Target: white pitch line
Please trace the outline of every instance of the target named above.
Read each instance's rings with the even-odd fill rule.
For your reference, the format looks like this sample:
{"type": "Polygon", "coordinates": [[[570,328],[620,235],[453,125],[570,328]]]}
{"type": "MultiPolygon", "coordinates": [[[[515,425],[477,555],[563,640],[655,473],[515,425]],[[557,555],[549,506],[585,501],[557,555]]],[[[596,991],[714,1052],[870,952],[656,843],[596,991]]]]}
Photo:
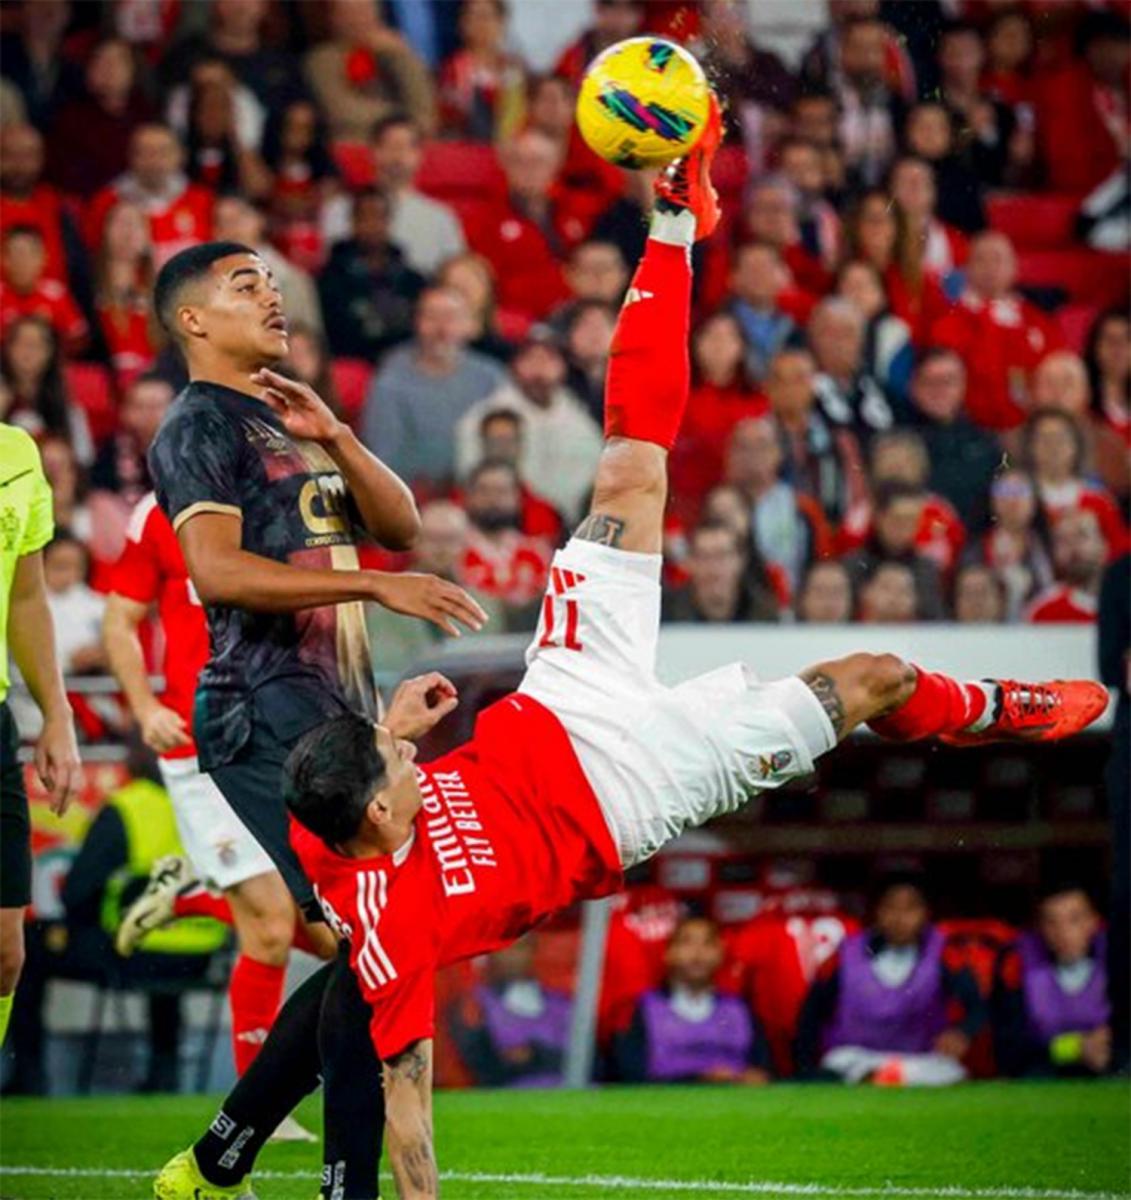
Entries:
{"type": "MultiPolygon", "coordinates": [[[[869,1198],[897,1200],[1131,1200],[1131,1193],[1026,1187],[992,1187],[970,1188],[954,1185],[915,1187],[887,1184],[868,1188],[810,1183],[763,1181],[729,1182],[714,1180],[687,1180],[594,1175],[564,1176],[535,1173],[505,1173],[441,1171],[441,1179],[448,1182],[495,1183],[522,1186],[601,1189],[605,1191],[670,1192],[722,1196],[746,1195],[821,1198],[869,1198]]],[[[154,1169],[57,1168],[0,1164],[0,1176],[78,1178],[135,1179],[152,1177],[154,1169]]],[[[257,1180],[311,1180],[312,1172],[263,1170],[253,1173],[257,1180]]]]}

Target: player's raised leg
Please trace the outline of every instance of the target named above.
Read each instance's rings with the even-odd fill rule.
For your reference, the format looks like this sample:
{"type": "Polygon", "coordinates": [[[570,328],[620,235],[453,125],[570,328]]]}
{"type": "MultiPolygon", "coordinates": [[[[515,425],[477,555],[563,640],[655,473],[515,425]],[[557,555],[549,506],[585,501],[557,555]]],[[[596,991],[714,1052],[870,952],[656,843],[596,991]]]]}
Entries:
{"type": "Polygon", "coordinates": [[[614,333],[605,396],[605,447],[597,469],[590,512],[576,531],[577,538],[645,554],[660,554],[662,546],[663,516],[667,492],[667,455],[678,435],[689,393],[690,252],[692,244],[712,233],[719,219],[718,200],[708,174],[721,137],[721,113],[712,99],[712,113],[701,140],[687,158],[670,166],[657,180],[655,205],[645,252],[630,287],[614,333]]]}

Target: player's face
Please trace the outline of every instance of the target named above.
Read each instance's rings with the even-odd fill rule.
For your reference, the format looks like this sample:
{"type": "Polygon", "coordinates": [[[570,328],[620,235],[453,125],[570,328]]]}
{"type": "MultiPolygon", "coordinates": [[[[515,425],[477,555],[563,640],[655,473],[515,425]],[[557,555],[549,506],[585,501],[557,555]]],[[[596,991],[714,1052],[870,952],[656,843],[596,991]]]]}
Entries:
{"type": "Polygon", "coordinates": [[[382,805],[395,820],[412,819],[420,807],[421,801],[410,745],[396,738],[387,727],[379,725],[375,727],[376,744],[386,767],[386,782],[377,795],[382,805]]]}
{"type": "Polygon", "coordinates": [[[1038,916],[1038,929],[1050,952],[1057,961],[1068,965],[1084,957],[1099,928],[1098,917],[1088,899],[1082,891],[1072,891],[1051,896],[1042,903],[1038,916]]]}
{"type": "Polygon", "coordinates": [[[914,945],[919,939],[928,921],[928,911],[924,898],[917,888],[905,885],[889,888],[882,897],[876,911],[876,926],[889,944],[896,946],[914,945]]]}
{"type": "Polygon", "coordinates": [[[219,260],[212,267],[211,278],[198,304],[184,306],[191,309],[196,326],[203,333],[214,350],[239,362],[254,365],[275,362],[285,357],[290,346],[280,292],[271,271],[257,254],[235,254],[219,260]]]}

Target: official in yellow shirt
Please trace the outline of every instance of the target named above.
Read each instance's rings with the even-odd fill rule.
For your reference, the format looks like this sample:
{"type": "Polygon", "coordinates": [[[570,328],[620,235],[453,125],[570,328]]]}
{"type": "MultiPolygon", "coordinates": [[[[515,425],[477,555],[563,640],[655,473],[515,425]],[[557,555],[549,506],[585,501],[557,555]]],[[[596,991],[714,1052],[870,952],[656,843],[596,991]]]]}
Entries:
{"type": "Polygon", "coordinates": [[[19,738],[7,701],[9,685],[9,648],[45,721],[35,749],[36,769],[50,797],[52,810],[62,816],[81,786],[81,771],[71,711],[56,658],[53,625],[46,597],[42,550],[53,535],[52,497],[34,441],[22,430],[0,422],[0,1045],[7,1029],[13,995],[24,958],[23,913],[30,900],[31,865],[28,803],[17,755],[19,738]]]}

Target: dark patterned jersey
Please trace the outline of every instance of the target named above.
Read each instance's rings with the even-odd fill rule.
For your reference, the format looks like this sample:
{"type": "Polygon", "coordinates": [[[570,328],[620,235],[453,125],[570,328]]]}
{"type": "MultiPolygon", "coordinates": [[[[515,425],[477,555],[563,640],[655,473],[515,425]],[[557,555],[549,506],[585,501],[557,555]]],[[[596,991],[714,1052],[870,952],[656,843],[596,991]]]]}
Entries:
{"type": "MultiPolygon", "coordinates": [[[[177,398],[150,448],[149,461],[159,505],[177,530],[193,516],[207,511],[241,516],[243,550],[260,556],[306,568],[357,569],[357,513],[337,466],[319,443],[292,438],[268,406],[247,394],[210,382],[191,382],[177,398]]],[[[230,761],[250,735],[252,706],[285,742],[344,707],[374,717],[378,711],[362,603],[355,602],[282,613],[257,612],[221,605],[206,605],[211,653],[200,677],[193,720],[203,769],[230,761]]]]}

